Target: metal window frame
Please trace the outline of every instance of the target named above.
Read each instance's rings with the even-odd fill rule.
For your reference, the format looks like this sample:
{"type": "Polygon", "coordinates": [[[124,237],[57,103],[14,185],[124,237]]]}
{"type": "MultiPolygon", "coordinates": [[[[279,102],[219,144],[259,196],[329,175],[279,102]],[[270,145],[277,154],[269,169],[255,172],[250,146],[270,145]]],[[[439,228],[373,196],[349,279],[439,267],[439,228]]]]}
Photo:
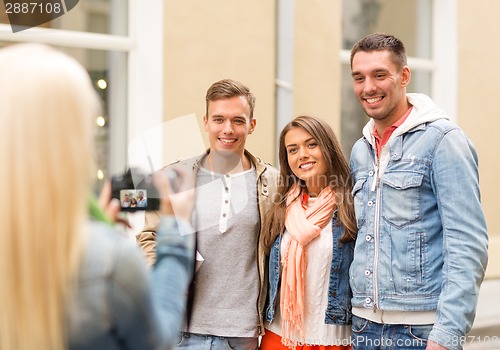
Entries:
{"type": "MultiPolygon", "coordinates": [[[[110,172],[123,171],[124,167],[128,165],[128,149],[127,144],[134,138],[149,128],[159,125],[163,120],[163,36],[164,6],[162,1],[152,0],[128,0],[128,35],[124,36],[35,27],[24,31],[13,34],[10,25],[0,23],[0,41],[16,43],[28,42],[41,43],[57,46],[122,52],[127,54],[126,75],[128,79],[125,99],[119,102],[124,105],[123,109],[127,115],[127,120],[123,123],[116,123],[113,127],[120,128],[112,132],[125,134],[124,142],[110,143],[110,172]]],[[[152,157],[162,158],[162,149],[157,149],[150,150],[152,157]]]]}

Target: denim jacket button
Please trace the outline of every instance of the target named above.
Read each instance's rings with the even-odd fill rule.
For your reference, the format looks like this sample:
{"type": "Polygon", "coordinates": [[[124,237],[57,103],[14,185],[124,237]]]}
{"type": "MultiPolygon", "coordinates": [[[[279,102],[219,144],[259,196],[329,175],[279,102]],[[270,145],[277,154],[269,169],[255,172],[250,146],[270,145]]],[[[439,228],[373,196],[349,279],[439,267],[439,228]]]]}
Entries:
{"type": "Polygon", "coordinates": [[[371,274],[371,271],[367,270],[365,270],[365,275],[368,276],[371,274]]]}
{"type": "Polygon", "coordinates": [[[372,302],[371,298],[366,297],[368,298],[365,299],[365,303],[368,304],[370,304],[372,302]]]}
{"type": "Polygon", "coordinates": [[[372,236],[368,235],[366,235],[365,240],[369,242],[372,240],[372,236]]]}
{"type": "Polygon", "coordinates": [[[375,175],[374,174],[374,171],[369,171],[368,175],[371,176],[375,175]]]}
{"type": "Polygon", "coordinates": [[[374,205],[373,204],[373,201],[368,201],[367,205],[370,206],[374,205]]]}

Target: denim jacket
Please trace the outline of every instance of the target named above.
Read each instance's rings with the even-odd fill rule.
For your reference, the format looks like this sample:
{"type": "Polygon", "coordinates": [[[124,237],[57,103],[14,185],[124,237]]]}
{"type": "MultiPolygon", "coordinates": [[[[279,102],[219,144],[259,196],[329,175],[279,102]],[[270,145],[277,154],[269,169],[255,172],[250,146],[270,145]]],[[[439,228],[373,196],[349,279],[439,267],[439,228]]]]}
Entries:
{"type": "Polygon", "coordinates": [[[383,148],[379,160],[375,156],[372,136],[373,120],[364,128],[364,137],[353,146],[350,165],[354,181],[353,192],[358,229],[358,235],[353,262],[350,269],[350,279],[353,293],[352,306],[393,311],[436,311],[436,321],[428,338],[450,349],[460,349],[460,338],[470,330],[474,318],[479,289],[487,263],[487,229],[481,205],[478,181],[478,161],[475,148],[463,131],[447,119],[443,111],[439,110],[428,96],[417,94],[407,94],[413,109],[405,122],[397,129],[383,148]]]}
{"type": "Polygon", "coordinates": [[[77,290],[72,297],[67,317],[69,350],[74,350],[169,349],[177,342],[185,308],[185,292],[191,278],[193,269],[194,235],[189,234],[190,225],[177,221],[172,217],[164,217],[158,231],[157,262],[150,275],[141,253],[134,242],[126,239],[103,223],[94,222],[90,223],[86,249],[78,274],[77,290]]]}
{"type": "MultiPolygon", "coordinates": [[[[338,241],[343,234],[344,228],[339,219],[339,225],[336,225],[336,211],[332,219],[333,253],[330,271],[330,277],[328,293],[328,305],[325,311],[325,324],[331,324],[344,325],[351,324],[352,315],[351,312],[351,299],[352,295],[349,284],[348,270],[353,258],[354,248],[354,242],[342,243],[338,241]]],[[[281,235],[276,238],[271,249],[269,257],[269,284],[266,313],[265,317],[266,321],[272,323],[276,307],[276,296],[279,290],[281,279],[280,249],[281,235]]]]}

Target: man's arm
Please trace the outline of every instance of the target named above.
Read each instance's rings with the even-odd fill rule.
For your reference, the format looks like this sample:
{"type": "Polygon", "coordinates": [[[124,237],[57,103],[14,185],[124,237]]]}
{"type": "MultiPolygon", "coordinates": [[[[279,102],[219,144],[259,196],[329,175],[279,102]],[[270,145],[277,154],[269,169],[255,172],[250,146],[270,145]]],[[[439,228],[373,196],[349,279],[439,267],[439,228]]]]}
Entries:
{"type": "Polygon", "coordinates": [[[143,230],[136,237],[137,242],[142,249],[149,267],[153,266],[156,261],[156,232],[158,228],[160,221],[160,215],[159,211],[145,211],[145,224],[143,230]]]}
{"type": "Polygon", "coordinates": [[[480,197],[477,155],[473,145],[461,130],[455,129],[445,134],[437,147],[432,167],[432,178],[433,188],[436,195],[443,231],[443,246],[437,248],[443,250],[444,261],[442,286],[437,309],[437,317],[436,322],[429,336],[429,340],[450,349],[461,349],[462,339],[471,328],[475,315],[480,285],[484,277],[487,261],[487,250],[488,240],[486,224],[480,201],[480,197]]]}

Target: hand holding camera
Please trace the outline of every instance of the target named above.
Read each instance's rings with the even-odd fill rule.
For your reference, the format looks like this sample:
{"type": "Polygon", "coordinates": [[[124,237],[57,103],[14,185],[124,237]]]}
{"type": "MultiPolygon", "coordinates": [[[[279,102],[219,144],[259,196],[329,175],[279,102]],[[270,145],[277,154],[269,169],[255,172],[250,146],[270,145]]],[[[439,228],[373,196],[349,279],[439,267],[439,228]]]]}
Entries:
{"type": "Polygon", "coordinates": [[[110,181],[105,181],[101,190],[98,201],[98,206],[101,209],[96,209],[105,217],[99,217],[96,219],[110,223],[120,223],[129,228],[131,227],[130,224],[126,218],[119,216],[120,208],[120,203],[118,199],[111,197],[112,187],[110,181]]]}
{"type": "Polygon", "coordinates": [[[118,199],[120,203],[121,211],[132,212],[139,210],[160,210],[161,214],[166,215],[174,215],[189,221],[194,205],[194,182],[193,175],[173,166],[151,174],[145,174],[138,169],[132,168],[122,175],[112,177],[111,182],[111,197],[118,199]]]}

